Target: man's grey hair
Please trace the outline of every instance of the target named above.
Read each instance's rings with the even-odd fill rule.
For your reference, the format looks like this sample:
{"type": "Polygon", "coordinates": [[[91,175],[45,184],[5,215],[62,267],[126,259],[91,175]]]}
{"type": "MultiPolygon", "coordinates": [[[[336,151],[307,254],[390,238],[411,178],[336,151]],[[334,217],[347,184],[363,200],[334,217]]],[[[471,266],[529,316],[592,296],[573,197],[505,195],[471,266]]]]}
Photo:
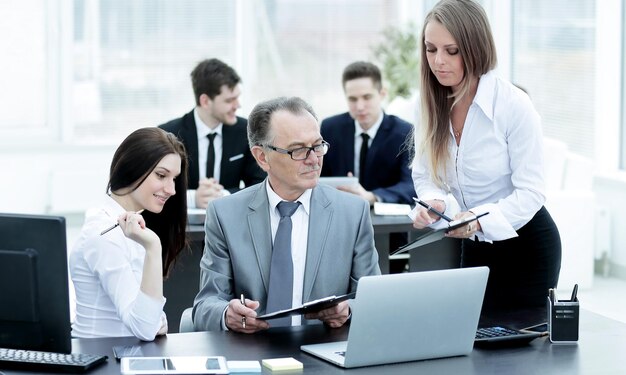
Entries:
{"type": "Polygon", "coordinates": [[[298,97],[281,97],[269,100],[260,103],[255,106],[249,116],[248,121],[247,133],[248,137],[249,147],[258,146],[266,146],[273,142],[274,136],[271,132],[271,118],[273,113],[282,110],[298,115],[308,112],[317,120],[317,117],[312,107],[302,99],[298,97]]]}

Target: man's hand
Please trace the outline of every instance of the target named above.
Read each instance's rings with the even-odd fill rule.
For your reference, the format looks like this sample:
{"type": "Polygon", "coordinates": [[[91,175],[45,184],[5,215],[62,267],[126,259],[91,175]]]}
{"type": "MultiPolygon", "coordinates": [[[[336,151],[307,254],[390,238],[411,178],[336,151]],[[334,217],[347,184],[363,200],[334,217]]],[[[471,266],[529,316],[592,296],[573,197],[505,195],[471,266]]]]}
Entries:
{"type": "MultiPolygon", "coordinates": [[[[344,185],[336,187],[338,188],[336,189],[357,195],[369,202],[370,206],[374,205],[377,200],[375,195],[371,192],[364,189],[360,183],[355,184],[357,185],[346,186],[344,185]]],[[[353,177],[353,174],[350,172],[348,172],[348,177],[353,177]]]]}
{"type": "Polygon", "coordinates": [[[229,303],[225,316],[225,324],[228,329],[232,331],[247,333],[252,333],[269,328],[269,324],[265,321],[256,319],[257,314],[255,310],[260,306],[259,302],[246,299],[245,301],[245,305],[241,303],[241,300],[237,299],[232,299],[229,303]]]}
{"type": "Polygon", "coordinates": [[[316,313],[305,314],[305,319],[318,319],[333,328],[338,328],[344,325],[347,321],[350,315],[350,310],[349,306],[348,301],[344,301],[334,306],[320,311],[316,313]]]}
{"type": "Polygon", "coordinates": [[[201,208],[206,208],[209,202],[224,195],[224,187],[218,183],[216,179],[212,178],[208,179],[204,178],[199,181],[199,185],[196,190],[196,194],[195,199],[196,207],[201,208]]]}

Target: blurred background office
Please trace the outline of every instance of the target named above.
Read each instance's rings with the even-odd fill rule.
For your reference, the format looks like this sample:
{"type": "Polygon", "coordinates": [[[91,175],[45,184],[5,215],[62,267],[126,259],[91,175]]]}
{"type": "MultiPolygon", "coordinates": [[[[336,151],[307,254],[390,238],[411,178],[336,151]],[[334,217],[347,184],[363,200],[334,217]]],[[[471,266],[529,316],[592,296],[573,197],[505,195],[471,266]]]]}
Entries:
{"type": "MultiPolygon", "coordinates": [[[[115,147],[130,132],[141,127],[157,125],[188,111],[193,99],[189,73],[201,59],[217,57],[235,68],[243,80],[240,115],[245,117],[258,101],[281,95],[299,95],[312,104],[321,118],[346,110],[340,78],[342,69],[353,60],[371,60],[383,68],[385,82],[395,88],[386,110],[414,123],[415,80],[409,73],[418,71],[411,47],[425,15],[436,1],[422,0],[0,0],[0,48],[4,54],[0,62],[0,160],[2,180],[0,211],[62,215],[67,217],[70,247],[81,226],[84,212],[105,191],[109,164],[115,147]]],[[[499,74],[526,89],[542,117],[546,145],[548,197],[546,204],[560,228],[564,246],[561,287],[569,290],[575,281],[590,292],[610,279],[626,292],[626,236],[626,184],[625,43],[624,25],[626,0],[483,0],[497,41],[499,74]]],[[[589,293],[589,300],[603,293],[589,293]]]]}

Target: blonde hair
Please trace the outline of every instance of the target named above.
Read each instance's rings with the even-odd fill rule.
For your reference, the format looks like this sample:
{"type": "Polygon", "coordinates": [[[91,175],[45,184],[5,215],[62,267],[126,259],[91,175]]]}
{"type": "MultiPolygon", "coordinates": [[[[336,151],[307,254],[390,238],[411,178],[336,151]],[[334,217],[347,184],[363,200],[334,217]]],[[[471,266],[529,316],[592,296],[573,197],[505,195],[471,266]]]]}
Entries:
{"type": "Polygon", "coordinates": [[[478,78],[496,67],[497,61],[495,46],[490,26],[486,15],[482,7],[473,0],[442,0],[435,5],[425,18],[421,39],[421,93],[421,151],[430,157],[431,168],[434,182],[440,186],[444,186],[446,165],[449,161],[447,149],[451,136],[449,131],[450,113],[453,106],[465,95],[469,92],[473,77],[478,78]],[[459,49],[463,63],[464,77],[459,90],[454,93],[450,87],[441,85],[430,69],[426,55],[425,38],[424,32],[428,23],[433,21],[442,24],[453,37],[459,49]]]}

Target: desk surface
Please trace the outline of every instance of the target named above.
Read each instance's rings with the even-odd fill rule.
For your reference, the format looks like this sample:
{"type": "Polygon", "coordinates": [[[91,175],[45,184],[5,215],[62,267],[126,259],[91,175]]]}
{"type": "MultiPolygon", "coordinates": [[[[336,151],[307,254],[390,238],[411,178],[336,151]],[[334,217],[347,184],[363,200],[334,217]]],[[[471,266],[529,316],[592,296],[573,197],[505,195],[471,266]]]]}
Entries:
{"type": "MultiPolygon", "coordinates": [[[[323,342],[346,340],[348,328],[330,329],[320,325],[288,328],[276,328],[253,335],[248,335],[229,332],[204,332],[171,334],[151,342],[141,342],[135,338],[73,339],[73,351],[111,356],[111,346],[116,345],[140,345],[144,355],[222,355],[231,360],[256,360],[279,357],[293,357],[304,363],[304,374],[333,374],[348,371],[352,374],[544,374],[616,374],[624,372],[623,356],[626,351],[626,324],[621,323],[587,311],[581,310],[581,320],[580,341],[575,345],[552,345],[546,337],[536,339],[526,346],[502,349],[475,349],[467,356],[376,366],[345,370],[299,351],[299,345],[323,342]]],[[[91,374],[119,374],[119,364],[111,357],[105,365],[94,370],[91,374]]],[[[3,371],[8,374],[17,372],[3,371]]],[[[270,373],[264,368],[263,373],[270,373]]]]}

